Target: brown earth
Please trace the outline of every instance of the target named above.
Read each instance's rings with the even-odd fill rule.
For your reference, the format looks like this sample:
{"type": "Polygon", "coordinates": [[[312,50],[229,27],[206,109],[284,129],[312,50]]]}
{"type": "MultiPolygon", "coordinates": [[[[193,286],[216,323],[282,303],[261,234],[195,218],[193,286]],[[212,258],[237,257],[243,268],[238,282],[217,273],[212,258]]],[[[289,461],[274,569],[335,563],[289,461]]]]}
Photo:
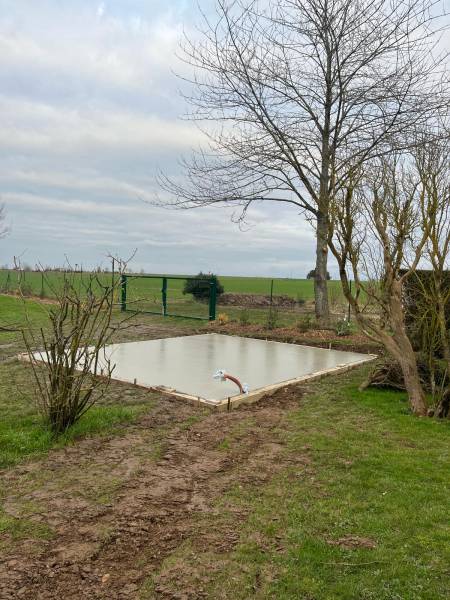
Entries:
{"type": "MultiPolygon", "coordinates": [[[[229,413],[211,414],[175,400],[148,393],[150,411],[134,425],[124,426],[119,434],[106,438],[86,439],[71,447],[53,451],[44,459],[3,471],[1,475],[4,513],[12,519],[24,519],[28,526],[16,536],[0,536],[0,598],[37,600],[58,599],[203,598],[207,580],[198,580],[195,563],[161,568],[165,559],[187,543],[203,553],[231,551],[240,538],[240,525],[246,518],[245,510],[229,501],[224,495],[235,486],[258,487],[269,481],[276,473],[290,465],[309,465],[308,455],[290,455],[279,432],[282,425],[286,430],[289,412],[298,407],[302,389],[286,388],[259,403],[229,413]],[[223,518],[227,511],[232,513],[233,519],[223,518]]],[[[116,394],[125,394],[128,387],[116,384],[116,394]]],[[[211,564],[211,577],[218,564],[211,564]]]]}
{"type": "Polygon", "coordinates": [[[232,322],[222,325],[217,322],[211,322],[208,326],[209,330],[219,333],[279,341],[290,343],[301,344],[312,346],[365,353],[371,353],[378,354],[382,353],[382,347],[361,333],[353,333],[347,336],[337,336],[336,332],[332,329],[310,329],[303,332],[294,327],[281,327],[270,330],[260,325],[256,324],[242,325],[236,322],[232,322]]]}
{"type": "Polygon", "coordinates": [[[217,301],[219,305],[230,306],[235,306],[253,308],[265,308],[270,306],[286,308],[294,308],[298,306],[298,302],[290,296],[284,295],[274,295],[271,302],[271,295],[251,294],[228,293],[224,293],[219,296],[217,301]]]}

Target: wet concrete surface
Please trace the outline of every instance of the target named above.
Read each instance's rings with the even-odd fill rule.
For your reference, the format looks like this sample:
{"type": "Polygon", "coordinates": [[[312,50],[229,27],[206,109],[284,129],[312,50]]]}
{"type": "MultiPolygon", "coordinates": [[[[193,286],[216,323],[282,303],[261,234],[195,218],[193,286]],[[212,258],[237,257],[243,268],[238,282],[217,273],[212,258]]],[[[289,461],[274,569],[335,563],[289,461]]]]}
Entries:
{"type": "Polygon", "coordinates": [[[222,369],[248,385],[251,392],[276,384],[340,367],[356,364],[371,359],[368,355],[248,338],[216,334],[206,334],[118,344],[105,347],[106,355],[115,366],[113,374],[114,379],[149,387],[166,387],[181,393],[216,402],[240,394],[237,386],[229,381],[217,381],[213,376],[217,370],[222,369]]]}

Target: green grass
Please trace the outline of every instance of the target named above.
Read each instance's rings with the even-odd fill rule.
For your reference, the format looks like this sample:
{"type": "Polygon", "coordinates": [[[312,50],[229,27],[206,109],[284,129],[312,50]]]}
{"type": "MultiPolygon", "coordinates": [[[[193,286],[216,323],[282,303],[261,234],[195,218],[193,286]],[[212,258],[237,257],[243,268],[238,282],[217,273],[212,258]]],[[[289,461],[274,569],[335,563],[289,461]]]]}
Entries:
{"type": "Polygon", "coordinates": [[[26,459],[46,452],[52,448],[68,445],[83,437],[112,433],[119,424],[133,421],[143,410],[148,409],[148,404],[132,404],[124,406],[119,404],[94,406],[72,427],[66,433],[55,438],[50,430],[36,409],[29,369],[26,364],[14,363],[0,364],[0,412],[2,416],[0,423],[0,468],[5,468],[26,459]]]}
{"type": "MultiPolygon", "coordinates": [[[[37,327],[45,325],[48,320],[48,311],[51,307],[51,305],[42,304],[42,303],[30,300],[23,301],[16,297],[4,295],[0,297],[0,327],[13,329],[22,326],[26,324],[26,317],[28,317],[30,323],[37,327]]],[[[0,342],[4,342],[12,338],[16,335],[13,331],[11,333],[0,331],[0,342]]]]}
{"type": "MultiPolygon", "coordinates": [[[[238,277],[220,276],[220,280],[224,287],[226,292],[235,293],[244,293],[270,295],[272,278],[254,277],[238,277]]],[[[286,295],[295,299],[314,300],[314,280],[300,279],[275,278],[273,290],[274,295],[286,295]]],[[[329,284],[331,288],[340,290],[340,281],[331,281],[329,284]]]]}
{"type": "Polygon", "coordinates": [[[0,296],[0,327],[17,328],[17,331],[0,331],[0,359],[7,358],[6,362],[0,362],[0,468],[8,467],[30,457],[45,453],[51,448],[71,444],[78,438],[113,432],[118,424],[132,421],[147,407],[149,403],[134,403],[121,404],[117,401],[111,404],[94,406],[65,434],[55,438],[37,411],[30,368],[26,364],[14,359],[14,355],[24,350],[20,329],[26,322],[26,315],[32,328],[36,330],[48,327],[48,311],[51,306],[30,300],[23,301],[15,297],[0,296]]]}
{"type": "Polygon", "coordinates": [[[25,351],[25,348],[21,332],[22,327],[29,325],[38,338],[40,328],[47,329],[49,326],[48,311],[51,306],[30,300],[23,301],[17,297],[11,296],[0,295],[0,360],[13,356],[25,351]]]}
{"type": "MultiPolygon", "coordinates": [[[[314,281],[304,279],[275,279],[259,277],[241,277],[219,276],[226,293],[266,295],[270,295],[272,282],[274,295],[285,295],[301,302],[294,310],[279,309],[278,326],[293,325],[304,311],[303,304],[314,300],[314,281]]],[[[127,306],[129,310],[146,311],[156,314],[162,314],[162,277],[150,278],[130,275],[127,280],[127,306]]],[[[167,291],[167,310],[169,314],[208,319],[209,315],[209,303],[195,301],[192,296],[183,294],[184,279],[169,279],[167,291]]],[[[55,291],[61,290],[64,274],[57,272],[48,272],[43,280],[41,273],[24,272],[22,283],[28,294],[51,298],[55,296],[55,291]]],[[[0,270],[0,290],[14,291],[18,289],[19,284],[16,272],[0,270]]],[[[345,303],[339,281],[329,281],[329,290],[331,306],[341,310],[345,303]]],[[[250,323],[264,324],[267,319],[268,308],[250,308],[249,313],[250,323]]],[[[226,313],[231,319],[238,320],[242,309],[218,304],[216,313],[226,313]]],[[[75,287],[83,294],[83,281],[86,281],[87,274],[70,274],[75,287]]],[[[111,274],[99,274],[100,281],[109,282],[111,274]]],[[[119,289],[116,296],[119,303],[119,289]]]]}
{"type": "MultiPolygon", "coordinates": [[[[0,507],[0,536],[7,534],[13,542],[14,541],[33,538],[33,540],[40,539],[47,540],[53,538],[53,532],[50,527],[42,523],[38,523],[34,521],[22,518],[16,518],[6,514],[0,507]]],[[[4,544],[0,540],[0,550],[4,544]]]]}
{"type": "MultiPolygon", "coordinates": [[[[257,598],[335,600],[366,599],[381,600],[433,600],[447,598],[450,551],[449,507],[449,423],[411,417],[408,411],[405,396],[395,392],[371,390],[361,393],[356,385],[361,375],[353,374],[346,377],[314,384],[314,395],[307,398],[301,409],[291,415],[289,431],[282,431],[292,456],[305,457],[304,463],[285,470],[263,489],[239,486],[233,489],[224,500],[250,515],[242,528],[241,543],[226,558],[225,567],[215,572],[209,591],[210,596],[236,599],[257,598]],[[357,536],[375,547],[346,548],[335,543],[348,536],[357,536]]],[[[208,557],[212,563],[225,557],[208,557]]]]}
{"type": "MultiPolygon", "coordinates": [[[[271,290],[271,282],[274,281],[273,290],[274,295],[287,295],[295,299],[312,300],[314,296],[314,284],[312,280],[283,278],[226,276],[218,275],[226,293],[243,293],[263,295],[269,295],[271,290]]],[[[43,280],[41,273],[33,272],[24,272],[22,276],[22,283],[31,290],[34,295],[43,295],[50,298],[54,295],[53,290],[61,290],[64,274],[57,272],[48,272],[43,280]]],[[[156,297],[159,301],[162,282],[160,278],[152,279],[130,277],[130,288],[135,286],[137,295],[144,290],[151,298],[156,297]]],[[[15,290],[19,287],[17,274],[13,271],[0,270],[0,289],[15,290]]],[[[168,283],[169,298],[180,298],[184,284],[184,280],[171,279],[168,283]]],[[[330,281],[329,283],[332,293],[340,293],[340,281],[330,281]]],[[[73,281],[82,288],[82,284],[87,275],[76,274],[73,281]]],[[[100,280],[109,281],[111,276],[107,274],[100,274],[100,280]]]]}

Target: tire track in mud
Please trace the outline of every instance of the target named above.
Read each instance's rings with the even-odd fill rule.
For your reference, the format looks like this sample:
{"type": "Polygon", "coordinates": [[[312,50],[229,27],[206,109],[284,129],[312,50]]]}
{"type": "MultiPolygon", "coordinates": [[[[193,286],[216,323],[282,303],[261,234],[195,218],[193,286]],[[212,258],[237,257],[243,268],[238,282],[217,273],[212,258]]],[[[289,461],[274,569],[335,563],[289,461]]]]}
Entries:
{"type": "MultiPolygon", "coordinates": [[[[50,527],[53,532],[51,539],[35,541],[24,539],[13,542],[0,561],[0,600],[23,598],[27,600],[72,599],[115,599],[138,598],[141,585],[148,576],[156,574],[163,561],[187,541],[224,552],[231,550],[239,539],[240,524],[246,519],[245,511],[234,507],[233,522],[206,530],[199,523],[204,516],[221,517],[217,501],[235,485],[249,486],[262,485],[293,462],[305,462],[305,457],[292,457],[286,451],[279,431],[286,427],[286,418],[290,411],[298,407],[300,388],[285,388],[258,403],[227,413],[198,413],[198,409],[176,400],[159,397],[154,408],[136,424],[124,427],[120,434],[106,439],[89,439],[63,450],[52,451],[46,459],[7,471],[2,477],[5,493],[4,510],[12,517],[21,517],[26,506],[34,503],[38,507],[29,518],[32,522],[50,527]],[[220,444],[229,437],[233,446],[224,450],[220,444]]],[[[171,592],[167,581],[159,580],[153,598],[202,598],[201,590],[185,590],[178,596],[171,592]]]]}

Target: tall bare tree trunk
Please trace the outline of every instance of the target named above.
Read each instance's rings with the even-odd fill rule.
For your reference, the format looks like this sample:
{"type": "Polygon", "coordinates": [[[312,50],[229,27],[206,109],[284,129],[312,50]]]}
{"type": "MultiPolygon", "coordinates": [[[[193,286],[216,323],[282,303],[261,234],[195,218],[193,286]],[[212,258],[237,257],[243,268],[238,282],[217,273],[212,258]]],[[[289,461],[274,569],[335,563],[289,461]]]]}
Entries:
{"type": "Polygon", "coordinates": [[[424,394],[422,384],[418,375],[418,369],[415,355],[411,347],[411,352],[408,356],[404,356],[399,360],[403,375],[406,389],[408,394],[409,402],[413,412],[419,416],[427,416],[427,408],[424,394]]]}
{"type": "Polygon", "coordinates": [[[329,226],[328,219],[324,214],[319,213],[317,219],[316,248],[316,262],[314,286],[315,296],[315,310],[316,318],[322,322],[327,322],[330,316],[329,311],[327,275],[328,249],[328,232],[329,226]]]}
{"type": "Polygon", "coordinates": [[[390,310],[390,320],[392,328],[392,337],[384,333],[385,345],[400,365],[404,379],[405,387],[407,391],[411,408],[414,414],[421,416],[427,416],[427,407],[424,390],[419,376],[418,367],[415,353],[410,340],[407,334],[406,329],[402,297],[402,281],[393,279],[389,296],[390,310]]]}
{"type": "MultiPolygon", "coordinates": [[[[422,384],[419,375],[416,357],[413,348],[404,328],[393,327],[393,334],[391,335],[381,331],[377,332],[380,340],[388,351],[400,365],[409,402],[412,412],[418,416],[427,416],[427,406],[422,384]]],[[[356,316],[358,322],[364,330],[367,325],[367,320],[357,311],[356,316]]]]}

